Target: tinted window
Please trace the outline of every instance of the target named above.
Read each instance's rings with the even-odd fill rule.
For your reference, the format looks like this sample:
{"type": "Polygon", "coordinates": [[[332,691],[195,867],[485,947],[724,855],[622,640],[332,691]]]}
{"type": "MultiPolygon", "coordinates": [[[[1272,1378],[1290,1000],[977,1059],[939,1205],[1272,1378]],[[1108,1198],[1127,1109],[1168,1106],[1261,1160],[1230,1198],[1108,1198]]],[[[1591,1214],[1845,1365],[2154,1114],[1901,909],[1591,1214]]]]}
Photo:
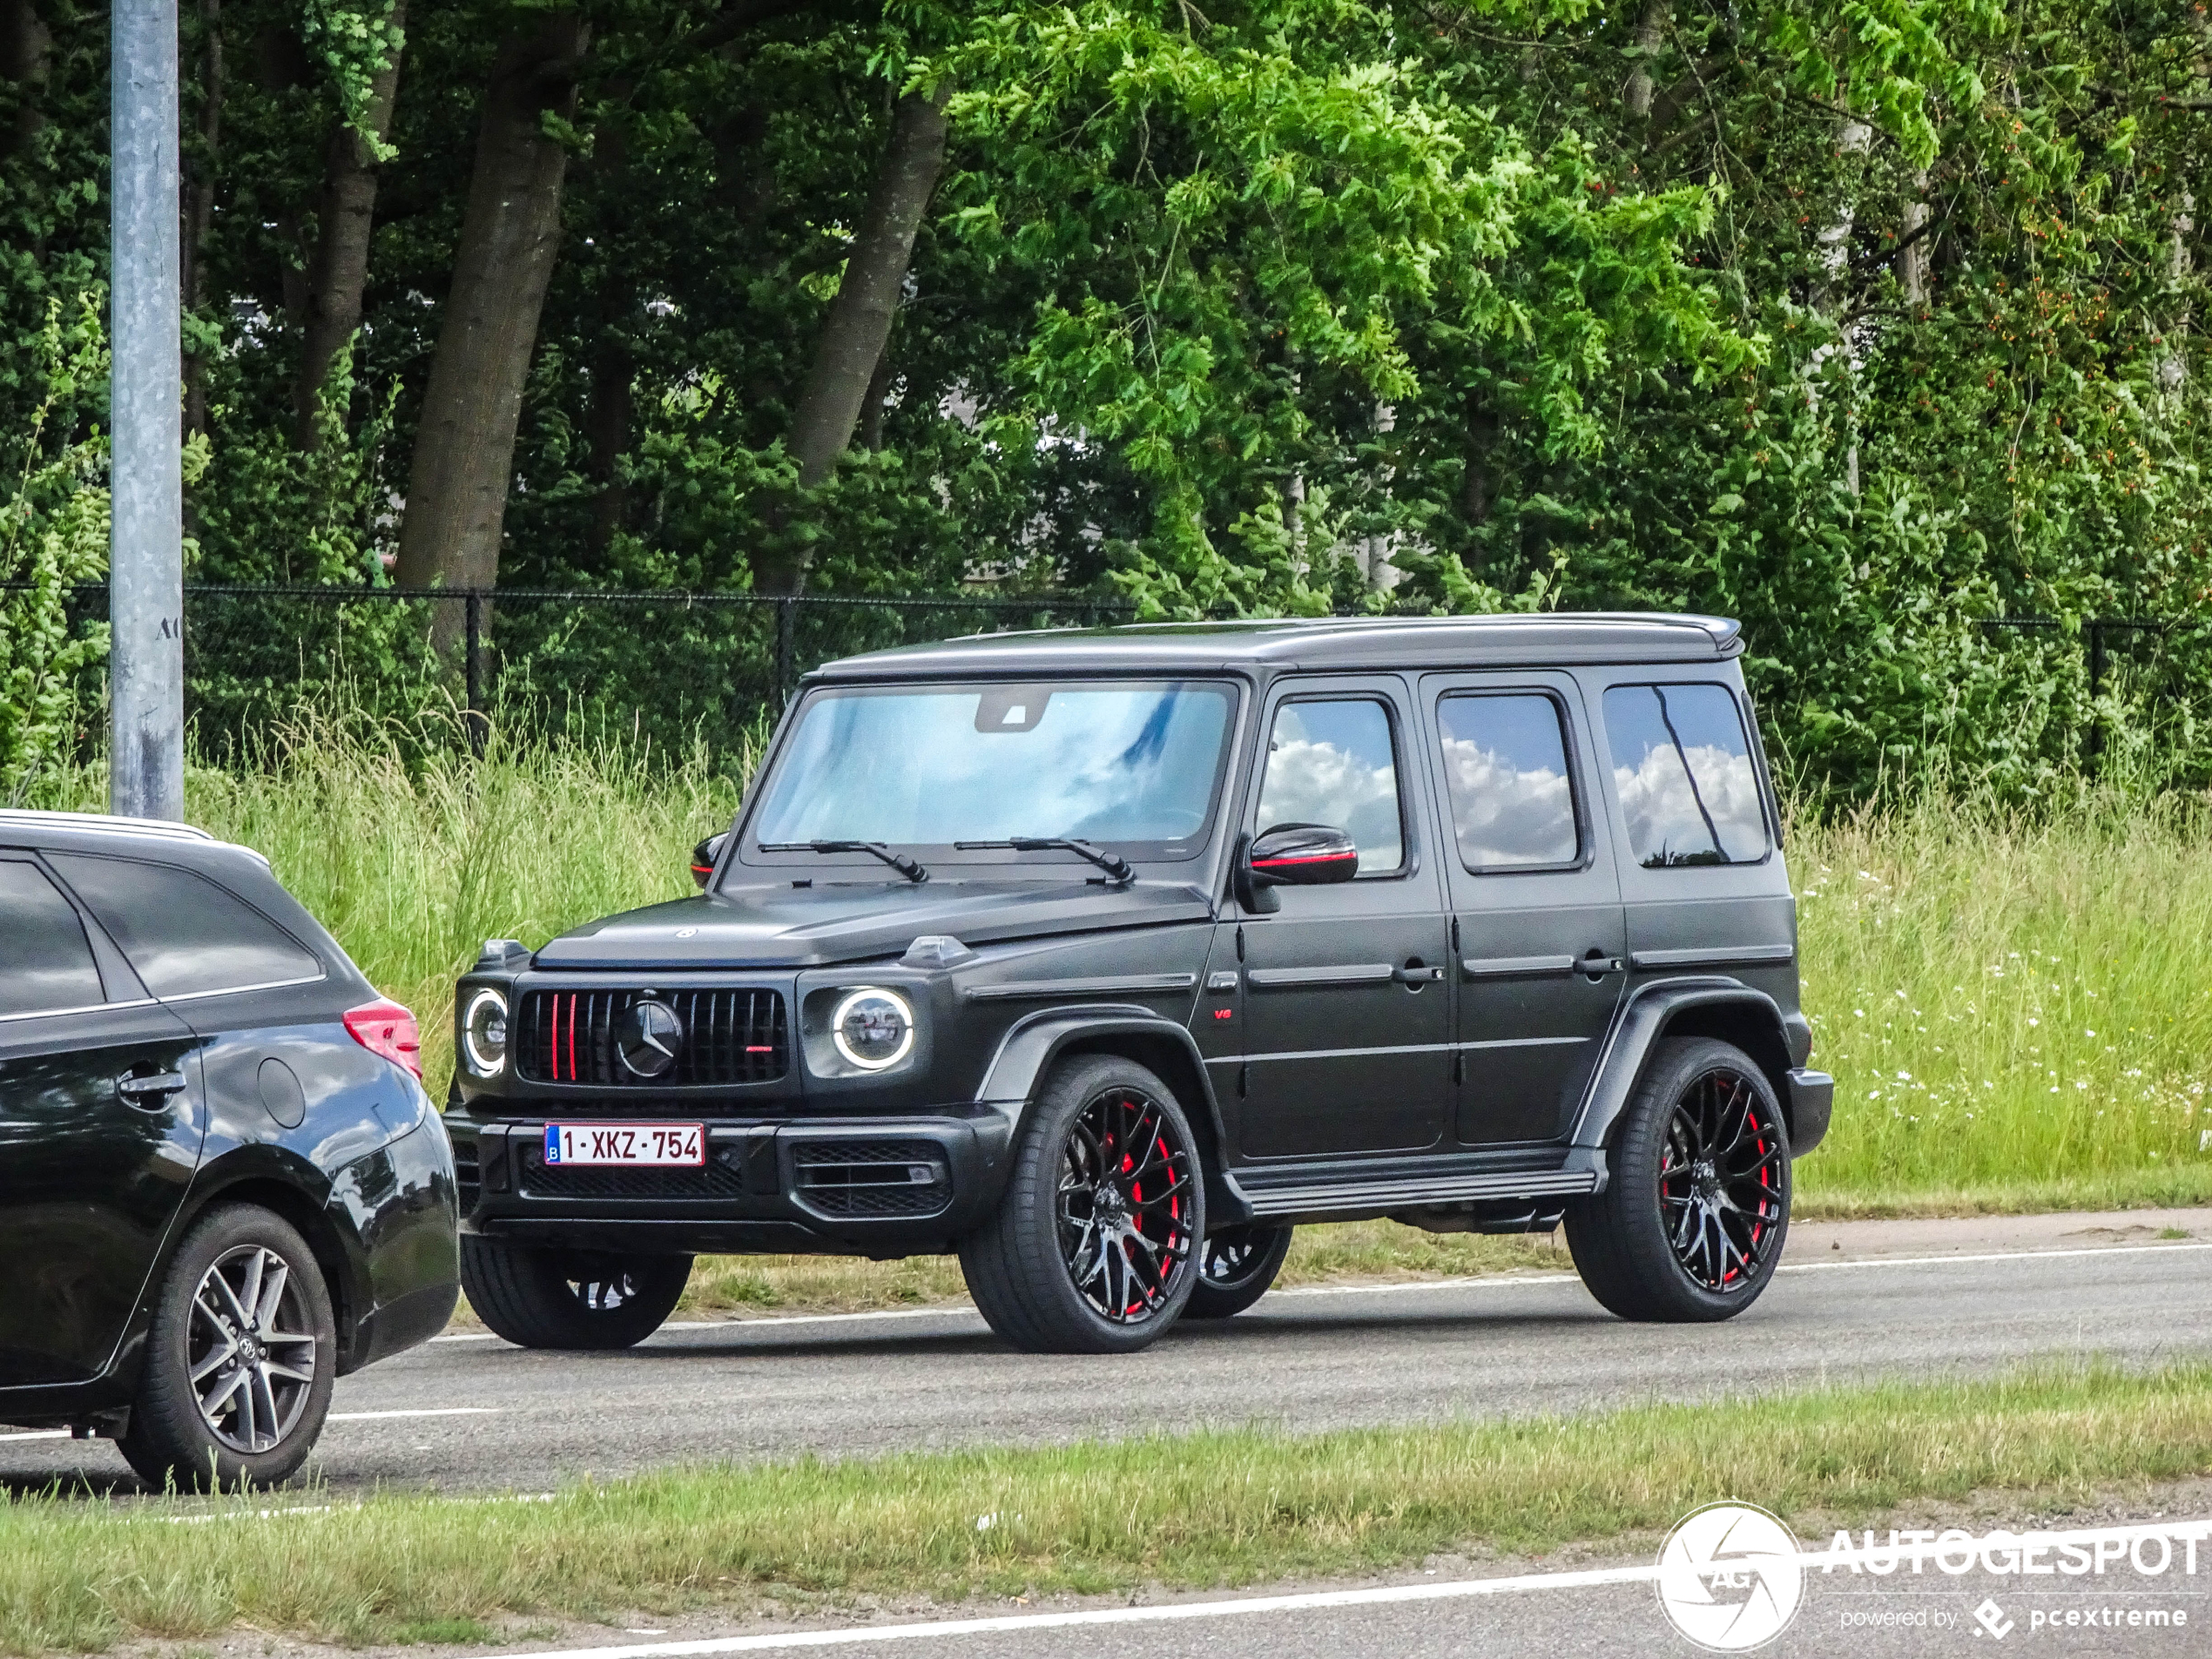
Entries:
{"type": "Polygon", "coordinates": [[[1284,824],[1321,824],[1345,830],[1358,845],[1361,875],[1401,868],[1404,860],[1401,812],[1390,720],[1382,705],[1370,698],[1303,701],[1283,705],[1275,714],[1257,819],[1260,833],[1284,824]]]}
{"type": "Polygon", "coordinates": [[[102,985],[86,936],[76,911],[37,867],[26,862],[0,861],[0,1016],[92,1006],[105,1000],[102,985]]]}
{"type": "Polygon", "coordinates": [[[1634,855],[1646,867],[1757,861],[1768,850],[1766,821],[1741,714],[1731,691],[1717,684],[1618,686],[1605,692],[1604,711],[1618,792],[1634,855]]]}
{"type": "Polygon", "coordinates": [[[1470,870],[1568,866],[1579,857],[1580,843],[1560,708],[1551,697],[1541,694],[1453,696],[1440,705],[1446,775],[1460,857],[1470,870]]]}
{"type": "Polygon", "coordinates": [[[317,959],[257,912],[218,885],[186,870],[124,860],[57,853],[51,861],[123,950],[147,988],[158,996],[179,996],[319,977],[323,971],[317,959]]]}

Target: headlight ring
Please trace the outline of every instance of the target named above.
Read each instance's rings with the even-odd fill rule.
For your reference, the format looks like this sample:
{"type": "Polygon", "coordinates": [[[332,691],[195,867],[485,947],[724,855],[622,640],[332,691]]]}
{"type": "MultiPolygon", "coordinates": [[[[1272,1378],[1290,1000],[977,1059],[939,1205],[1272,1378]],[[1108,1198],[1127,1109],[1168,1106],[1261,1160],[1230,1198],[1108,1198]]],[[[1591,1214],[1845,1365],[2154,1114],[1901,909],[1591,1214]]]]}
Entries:
{"type": "Polygon", "coordinates": [[[471,1073],[487,1078],[497,1076],[506,1067],[509,1029],[509,1004],[502,991],[488,987],[477,989],[467,1002],[461,1024],[461,1042],[464,1059],[471,1073]]]}
{"type": "Polygon", "coordinates": [[[881,988],[861,988],[846,993],[839,1001],[830,1023],[832,1041],[840,1058],[860,1071],[878,1073],[898,1064],[911,1054],[915,1040],[916,1024],[913,1006],[900,993],[881,988]]]}

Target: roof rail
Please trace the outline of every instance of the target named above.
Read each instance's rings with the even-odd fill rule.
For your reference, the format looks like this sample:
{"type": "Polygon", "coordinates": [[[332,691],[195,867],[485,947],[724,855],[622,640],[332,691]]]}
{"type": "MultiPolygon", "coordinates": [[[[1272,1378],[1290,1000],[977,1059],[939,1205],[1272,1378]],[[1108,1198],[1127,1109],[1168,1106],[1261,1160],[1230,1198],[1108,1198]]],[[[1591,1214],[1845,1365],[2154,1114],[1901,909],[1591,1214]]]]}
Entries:
{"type": "Polygon", "coordinates": [[[49,827],[152,836],[211,842],[217,839],[203,829],[179,822],[98,813],[0,809],[0,826],[17,825],[26,827],[49,827]]]}

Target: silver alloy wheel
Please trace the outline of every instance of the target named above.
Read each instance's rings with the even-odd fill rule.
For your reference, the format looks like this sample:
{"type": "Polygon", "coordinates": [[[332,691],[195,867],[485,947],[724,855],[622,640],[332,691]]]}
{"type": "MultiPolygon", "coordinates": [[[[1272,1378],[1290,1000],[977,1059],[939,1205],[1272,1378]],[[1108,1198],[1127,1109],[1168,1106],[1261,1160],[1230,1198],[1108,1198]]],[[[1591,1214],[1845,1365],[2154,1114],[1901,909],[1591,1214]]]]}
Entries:
{"type": "Polygon", "coordinates": [[[235,1452],[259,1455],[280,1445],[293,1429],[309,1400],[314,1379],[316,1343],[307,1307],[286,1259],[263,1245],[251,1243],[225,1252],[204,1272],[192,1303],[187,1352],[190,1381],[201,1419],[218,1442],[235,1452]]]}

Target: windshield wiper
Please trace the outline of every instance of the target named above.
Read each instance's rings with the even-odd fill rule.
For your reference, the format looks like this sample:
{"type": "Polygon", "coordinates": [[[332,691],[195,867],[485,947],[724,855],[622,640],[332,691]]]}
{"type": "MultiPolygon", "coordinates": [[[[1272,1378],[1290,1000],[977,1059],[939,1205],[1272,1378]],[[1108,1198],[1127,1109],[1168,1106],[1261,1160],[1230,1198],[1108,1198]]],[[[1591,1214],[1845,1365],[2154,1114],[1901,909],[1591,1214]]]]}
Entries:
{"type": "Polygon", "coordinates": [[[867,853],[894,868],[910,881],[918,884],[928,880],[928,872],[919,862],[879,842],[852,840],[813,840],[810,841],[759,845],[759,851],[773,853],[810,851],[818,854],[852,852],[867,853]]]}
{"type": "Polygon", "coordinates": [[[954,844],[958,850],[978,850],[1004,848],[1018,851],[1066,850],[1074,853],[1103,870],[1116,885],[1126,885],[1135,880],[1136,872],[1128,860],[1087,840],[1067,838],[1014,837],[1001,840],[959,841],[954,844]]]}

